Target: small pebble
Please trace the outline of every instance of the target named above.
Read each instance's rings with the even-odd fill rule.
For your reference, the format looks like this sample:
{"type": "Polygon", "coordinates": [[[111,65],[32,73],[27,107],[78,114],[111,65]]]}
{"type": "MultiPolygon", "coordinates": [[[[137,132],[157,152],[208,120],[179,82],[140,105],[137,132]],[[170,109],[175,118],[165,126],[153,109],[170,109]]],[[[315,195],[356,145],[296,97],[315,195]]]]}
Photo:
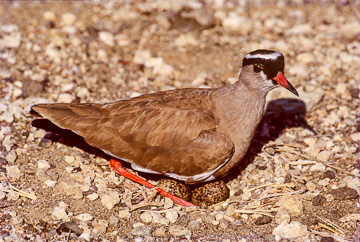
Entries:
{"type": "Polygon", "coordinates": [[[271,223],[272,219],[272,218],[268,216],[263,215],[259,217],[258,217],[255,222],[256,225],[262,225],[266,224],[271,223]]]}
{"type": "Polygon", "coordinates": [[[75,160],[74,156],[66,156],[68,155],[64,156],[64,159],[66,163],[71,164],[75,161],[75,160]]]}
{"type": "Polygon", "coordinates": [[[92,231],[92,233],[96,234],[105,233],[108,226],[108,221],[106,220],[99,220],[98,222],[94,221],[93,226],[94,224],[92,231]]]}
{"type": "Polygon", "coordinates": [[[119,218],[130,218],[131,215],[128,208],[120,210],[118,214],[119,218]]]}
{"type": "Polygon", "coordinates": [[[95,201],[94,200],[98,199],[99,195],[97,193],[93,193],[88,195],[87,194],[87,198],[91,201],[95,201]]]}
{"type": "Polygon", "coordinates": [[[331,170],[326,170],[324,173],[323,178],[325,178],[334,179],[335,177],[335,172],[331,170]]]}
{"type": "Polygon", "coordinates": [[[13,178],[15,179],[19,179],[21,177],[22,173],[18,166],[16,165],[12,165],[14,166],[6,166],[6,171],[7,177],[13,178]]]}
{"type": "Polygon", "coordinates": [[[276,214],[275,216],[275,220],[276,224],[287,224],[291,221],[290,220],[291,217],[289,212],[288,209],[284,208],[279,208],[279,209],[276,214]]]}
{"type": "Polygon", "coordinates": [[[290,196],[285,196],[281,197],[279,201],[276,204],[282,208],[286,208],[289,212],[291,216],[298,216],[302,215],[303,211],[303,205],[302,200],[298,197],[293,196],[289,195],[290,196]]]}
{"type": "Polygon", "coordinates": [[[71,13],[66,13],[62,15],[61,18],[61,24],[64,25],[69,26],[73,25],[76,19],[75,15],[71,13]]]}
{"type": "Polygon", "coordinates": [[[56,19],[56,14],[55,16],[54,12],[49,11],[45,11],[43,14],[43,18],[48,21],[55,21],[56,19]]]}
{"type": "Polygon", "coordinates": [[[159,227],[158,229],[157,227],[153,233],[153,236],[158,237],[164,237],[166,234],[166,228],[164,227],[159,227]]]}
{"type": "Polygon", "coordinates": [[[188,227],[192,230],[195,231],[200,229],[201,227],[201,222],[197,220],[193,220],[188,223],[188,227]]]}
{"type": "Polygon", "coordinates": [[[18,156],[17,155],[15,150],[10,151],[6,156],[6,159],[9,165],[10,164],[14,164],[14,163],[16,160],[18,156]]]}
{"type": "Polygon", "coordinates": [[[321,195],[318,195],[314,197],[313,196],[312,203],[315,206],[322,206],[326,203],[326,199],[325,197],[321,195]]]}
{"type": "Polygon", "coordinates": [[[146,223],[150,223],[152,221],[153,217],[151,213],[151,212],[146,211],[140,215],[140,218],[142,222],[146,223]]]}
{"type": "Polygon", "coordinates": [[[57,181],[51,180],[47,180],[43,182],[45,183],[44,184],[48,187],[55,187],[55,186],[57,183],[57,181]]]}
{"type": "Polygon", "coordinates": [[[109,220],[110,225],[114,226],[114,227],[118,226],[118,224],[120,220],[121,219],[117,216],[113,215],[112,214],[109,220]]]}
{"type": "Polygon", "coordinates": [[[275,239],[278,240],[277,238],[292,239],[303,237],[307,237],[308,235],[307,226],[300,223],[296,221],[292,221],[294,222],[288,223],[290,224],[282,223],[275,228],[272,233],[272,234],[276,236],[275,239]]]}
{"type": "Polygon", "coordinates": [[[114,37],[112,33],[104,31],[100,31],[102,32],[99,32],[99,39],[107,45],[111,47],[115,46],[114,45],[114,37]]]}
{"type": "Polygon", "coordinates": [[[80,214],[76,216],[75,217],[75,218],[81,221],[88,222],[86,221],[91,221],[93,218],[93,216],[88,213],[82,213],[84,214],[80,214]]]}
{"type": "Polygon", "coordinates": [[[108,192],[108,193],[101,196],[101,204],[106,208],[110,210],[118,203],[120,202],[120,197],[118,192],[114,191],[110,192],[108,192]]]}
{"type": "Polygon", "coordinates": [[[174,225],[169,227],[169,233],[174,236],[178,237],[180,236],[184,236],[191,235],[191,231],[188,229],[178,225],[174,225]]]}
{"type": "Polygon", "coordinates": [[[154,212],[153,214],[152,212],[152,221],[155,223],[167,226],[169,224],[169,220],[168,219],[164,217],[159,213],[154,212]]]}
{"type": "Polygon", "coordinates": [[[58,102],[66,103],[70,103],[74,100],[74,96],[70,94],[66,93],[62,93],[59,95],[58,102]]]}
{"type": "Polygon", "coordinates": [[[152,231],[151,227],[143,225],[144,226],[135,227],[130,233],[131,235],[136,236],[150,236],[152,235],[152,231]]]}
{"type": "Polygon", "coordinates": [[[179,216],[177,211],[173,210],[169,210],[171,211],[166,212],[166,216],[165,216],[170,222],[171,223],[175,223],[179,216]]]}
{"type": "Polygon", "coordinates": [[[360,132],[356,132],[358,133],[354,133],[350,135],[350,138],[355,142],[359,142],[360,140],[360,132]]]}
{"type": "Polygon", "coordinates": [[[316,164],[311,166],[310,171],[315,172],[316,170],[316,172],[320,171],[324,171],[326,169],[325,165],[324,165],[321,163],[316,163],[316,164]]]}
{"type": "Polygon", "coordinates": [[[56,219],[61,220],[67,222],[71,221],[70,220],[70,219],[65,210],[65,208],[57,206],[53,209],[52,214],[52,216],[56,219]]]}
{"type": "Polygon", "coordinates": [[[38,169],[48,170],[50,167],[50,165],[47,161],[43,160],[38,160],[37,165],[38,165],[38,169]]]}

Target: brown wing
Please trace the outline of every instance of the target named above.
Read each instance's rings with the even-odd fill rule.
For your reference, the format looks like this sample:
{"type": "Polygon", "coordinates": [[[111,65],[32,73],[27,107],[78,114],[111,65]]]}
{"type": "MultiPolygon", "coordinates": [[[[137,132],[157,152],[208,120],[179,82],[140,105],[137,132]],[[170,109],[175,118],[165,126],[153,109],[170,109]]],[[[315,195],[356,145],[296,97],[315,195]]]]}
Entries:
{"type": "Polygon", "coordinates": [[[127,160],[143,168],[162,173],[173,173],[191,177],[194,173],[203,173],[216,168],[226,161],[232,154],[232,142],[223,137],[219,137],[215,132],[206,136],[206,142],[199,144],[202,138],[201,134],[207,131],[216,130],[216,121],[211,112],[205,108],[211,107],[211,103],[205,91],[193,89],[186,91],[176,91],[146,95],[136,98],[103,105],[99,104],[42,104],[33,106],[32,110],[53,122],[60,127],[71,130],[83,137],[89,144],[99,148],[119,158],[127,160]],[[195,92],[194,98],[183,98],[191,91],[195,92]],[[184,164],[193,164],[193,167],[184,168],[184,164]],[[210,150],[223,145],[225,149],[210,150]],[[211,139],[213,144],[209,143],[211,139]],[[191,169],[197,167],[199,169],[191,169]],[[213,160],[218,158],[218,161],[213,160]]]}

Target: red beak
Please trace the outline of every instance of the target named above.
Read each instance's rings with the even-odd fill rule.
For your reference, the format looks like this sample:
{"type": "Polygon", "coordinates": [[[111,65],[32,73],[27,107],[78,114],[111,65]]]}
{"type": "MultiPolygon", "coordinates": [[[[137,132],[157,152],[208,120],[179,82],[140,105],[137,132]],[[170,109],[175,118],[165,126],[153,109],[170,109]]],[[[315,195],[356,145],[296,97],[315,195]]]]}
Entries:
{"type": "Polygon", "coordinates": [[[287,89],[291,92],[297,96],[299,96],[297,91],[296,90],[292,85],[285,77],[282,72],[279,71],[276,77],[273,78],[278,84],[287,89]]]}

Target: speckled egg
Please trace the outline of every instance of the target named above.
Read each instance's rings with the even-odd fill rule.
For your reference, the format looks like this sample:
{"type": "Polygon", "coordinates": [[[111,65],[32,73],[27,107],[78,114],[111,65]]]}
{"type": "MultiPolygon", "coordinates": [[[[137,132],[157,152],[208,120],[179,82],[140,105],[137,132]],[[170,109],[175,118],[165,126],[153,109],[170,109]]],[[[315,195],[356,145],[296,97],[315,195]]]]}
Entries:
{"type": "Polygon", "coordinates": [[[162,189],[176,196],[185,200],[190,201],[191,199],[191,192],[189,188],[184,184],[180,182],[174,180],[168,179],[162,179],[158,182],[157,186],[162,189]]]}
{"type": "Polygon", "coordinates": [[[209,206],[226,200],[229,196],[229,189],[226,185],[224,181],[220,180],[214,182],[205,184],[205,185],[195,188],[192,192],[192,203],[199,206],[205,205],[209,206]]]}

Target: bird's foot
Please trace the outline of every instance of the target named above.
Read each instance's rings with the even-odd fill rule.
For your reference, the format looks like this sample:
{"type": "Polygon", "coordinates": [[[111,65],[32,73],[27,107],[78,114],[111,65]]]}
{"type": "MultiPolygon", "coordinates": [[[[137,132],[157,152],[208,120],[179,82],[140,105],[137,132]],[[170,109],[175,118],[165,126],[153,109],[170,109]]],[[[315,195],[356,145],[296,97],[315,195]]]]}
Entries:
{"type": "Polygon", "coordinates": [[[114,159],[110,159],[110,164],[114,171],[119,174],[128,178],[132,180],[149,188],[155,188],[156,191],[160,194],[166,197],[167,197],[176,203],[182,206],[187,207],[195,207],[197,206],[193,204],[172,194],[167,192],[160,188],[150,183],[136,175],[130,172],[123,168],[121,162],[114,159]]]}

